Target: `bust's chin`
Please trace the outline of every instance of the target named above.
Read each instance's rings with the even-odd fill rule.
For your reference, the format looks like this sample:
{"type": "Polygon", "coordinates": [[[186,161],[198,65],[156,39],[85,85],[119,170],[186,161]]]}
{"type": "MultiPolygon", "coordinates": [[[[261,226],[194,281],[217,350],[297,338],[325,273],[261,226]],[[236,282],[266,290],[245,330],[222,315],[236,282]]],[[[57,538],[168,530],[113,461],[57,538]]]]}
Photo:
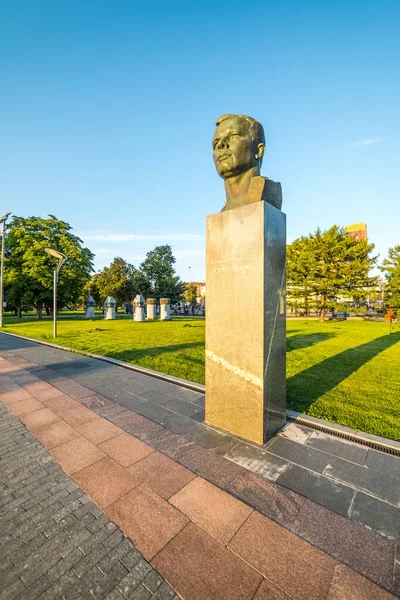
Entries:
{"type": "Polygon", "coordinates": [[[227,179],[238,176],[242,175],[248,171],[252,167],[244,166],[246,167],[240,166],[234,166],[222,163],[217,168],[218,173],[223,179],[227,179]]]}
{"type": "Polygon", "coordinates": [[[253,175],[259,174],[259,169],[258,164],[232,164],[233,161],[228,160],[224,160],[216,164],[216,168],[218,173],[221,178],[225,179],[229,179],[235,177],[239,177],[254,169],[258,171],[253,175]]]}

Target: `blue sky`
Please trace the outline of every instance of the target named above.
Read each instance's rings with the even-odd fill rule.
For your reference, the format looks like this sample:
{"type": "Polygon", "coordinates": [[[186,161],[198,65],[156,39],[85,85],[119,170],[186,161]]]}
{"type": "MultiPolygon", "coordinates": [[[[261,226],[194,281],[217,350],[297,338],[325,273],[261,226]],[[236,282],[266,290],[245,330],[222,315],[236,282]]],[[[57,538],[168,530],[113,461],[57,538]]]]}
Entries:
{"type": "Polygon", "coordinates": [[[0,196],[2,209],[23,216],[53,214],[69,222],[95,254],[98,269],[120,255],[137,266],[154,246],[170,242],[177,260],[177,270],[184,279],[200,280],[205,276],[204,244],[205,216],[219,211],[224,201],[223,181],[215,173],[210,145],[216,118],[226,112],[250,114],[265,126],[267,145],[262,174],[282,183],[289,240],[320,228],[366,221],[370,238],[382,260],[389,247],[400,243],[399,145],[400,121],[399,35],[400,4],[393,1],[225,1],[143,2],[117,0],[17,1],[0,3],[0,196]]]}

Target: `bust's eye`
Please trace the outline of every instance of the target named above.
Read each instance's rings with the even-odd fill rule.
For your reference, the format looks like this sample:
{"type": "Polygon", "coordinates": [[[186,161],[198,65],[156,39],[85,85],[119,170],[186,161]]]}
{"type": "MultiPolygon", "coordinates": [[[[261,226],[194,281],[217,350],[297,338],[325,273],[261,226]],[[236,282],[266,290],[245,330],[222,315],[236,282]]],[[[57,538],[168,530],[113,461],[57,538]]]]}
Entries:
{"type": "Polygon", "coordinates": [[[236,132],[234,132],[230,134],[230,138],[234,138],[239,137],[239,134],[236,132]]]}

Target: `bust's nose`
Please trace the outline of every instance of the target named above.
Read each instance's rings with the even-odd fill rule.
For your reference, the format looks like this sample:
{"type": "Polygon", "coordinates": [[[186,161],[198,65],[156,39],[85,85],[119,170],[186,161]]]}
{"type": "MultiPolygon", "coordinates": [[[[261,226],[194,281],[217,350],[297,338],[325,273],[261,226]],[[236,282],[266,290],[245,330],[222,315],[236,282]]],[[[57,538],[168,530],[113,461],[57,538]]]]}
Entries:
{"type": "Polygon", "coordinates": [[[225,149],[229,148],[229,144],[227,138],[221,138],[218,143],[217,146],[218,149],[225,149]]]}

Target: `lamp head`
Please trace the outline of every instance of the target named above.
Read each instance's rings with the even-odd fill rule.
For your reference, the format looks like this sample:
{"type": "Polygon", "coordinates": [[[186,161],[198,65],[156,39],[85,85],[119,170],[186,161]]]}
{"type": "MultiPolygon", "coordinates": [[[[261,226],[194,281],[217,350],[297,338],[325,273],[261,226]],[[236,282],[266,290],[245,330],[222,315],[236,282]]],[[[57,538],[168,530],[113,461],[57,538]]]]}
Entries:
{"type": "Polygon", "coordinates": [[[12,213],[10,212],[11,213],[7,213],[0,218],[0,222],[5,222],[12,213]]]}
{"type": "Polygon", "coordinates": [[[49,254],[59,259],[60,260],[62,260],[66,258],[66,256],[60,252],[50,248],[45,248],[45,251],[49,254]]]}

